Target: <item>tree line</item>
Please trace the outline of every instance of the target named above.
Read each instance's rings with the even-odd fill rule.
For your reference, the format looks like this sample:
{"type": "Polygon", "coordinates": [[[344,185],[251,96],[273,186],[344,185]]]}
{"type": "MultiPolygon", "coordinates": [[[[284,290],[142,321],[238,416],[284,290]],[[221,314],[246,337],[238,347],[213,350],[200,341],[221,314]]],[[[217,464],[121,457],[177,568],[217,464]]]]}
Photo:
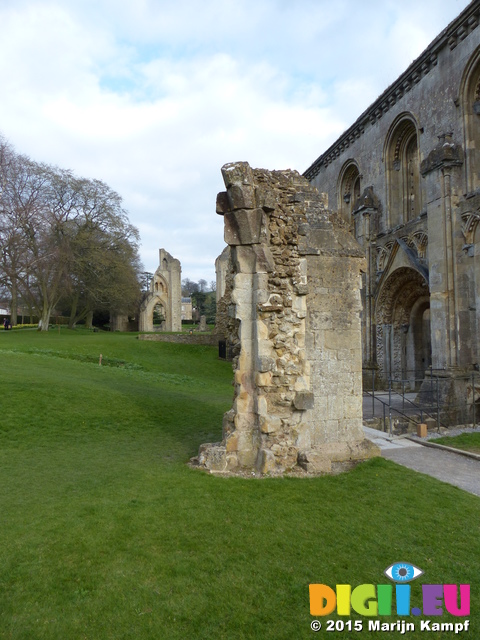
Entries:
{"type": "Polygon", "coordinates": [[[215,323],[216,309],[216,282],[211,280],[210,287],[205,279],[201,279],[197,282],[193,281],[186,277],[182,281],[182,295],[191,298],[194,309],[194,315],[198,316],[196,320],[205,314],[207,323],[215,323]]]}
{"type": "Polygon", "coordinates": [[[141,295],[140,281],[142,270],[138,253],[139,234],[136,228],[130,224],[120,196],[101,180],[78,178],[71,171],[31,160],[26,156],[18,154],[4,138],[0,136],[0,283],[2,297],[11,301],[11,325],[17,325],[17,308],[21,306],[40,319],[39,326],[47,331],[53,309],[60,309],[68,314],[70,327],[81,321],[91,322],[94,312],[105,312],[131,315],[136,313],[141,295]]]}

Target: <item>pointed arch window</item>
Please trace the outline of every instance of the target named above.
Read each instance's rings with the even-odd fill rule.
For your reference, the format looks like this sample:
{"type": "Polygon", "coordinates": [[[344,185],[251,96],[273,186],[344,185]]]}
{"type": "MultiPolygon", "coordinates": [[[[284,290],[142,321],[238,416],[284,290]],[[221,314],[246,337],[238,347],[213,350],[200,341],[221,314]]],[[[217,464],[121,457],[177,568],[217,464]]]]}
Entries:
{"type": "Polygon", "coordinates": [[[341,173],[339,181],[339,187],[338,191],[339,195],[338,209],[345,221],[353,228],[352,214],[355,209],[355,205],[361,193],[361,177],[358,166],[355,162],[351,161],[346,165],[341,173]]]}
{"type": "Polygon", "coordinates": [[[480,179],[480,46],[467,63],[462,80],[460,94],[461,98],[464,122],[464,146],[466,157],[467,187],[468,192],[474,191],[478,186],[480,179]]]}
{"type": "Polygon", "coordinates": [[[420,176],[420,163],[417,127],[411,119],[405,118],[395,126],[389,137],[386,157],[387,165],[387,178],[389,227],[392,228],[403,224],[419,216],[422,210],[422,198],[420,176]]]}

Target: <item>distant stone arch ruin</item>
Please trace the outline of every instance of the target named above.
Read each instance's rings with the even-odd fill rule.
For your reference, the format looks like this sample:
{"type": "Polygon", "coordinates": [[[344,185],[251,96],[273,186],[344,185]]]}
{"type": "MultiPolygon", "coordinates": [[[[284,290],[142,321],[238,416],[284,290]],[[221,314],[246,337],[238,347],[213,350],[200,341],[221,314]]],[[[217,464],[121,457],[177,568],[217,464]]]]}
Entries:
{"type": "Polygon", "coordinates": [[[150,291],[145,295],[140,308],[139,328],[140,332],[154,332],[154,310],[160,308],[164,319],[160,329],[164,331],[181,331],[181,268],[180,261],[174,258],[164,249],[159,250],[159,265],[150,284],[150,291]]]}

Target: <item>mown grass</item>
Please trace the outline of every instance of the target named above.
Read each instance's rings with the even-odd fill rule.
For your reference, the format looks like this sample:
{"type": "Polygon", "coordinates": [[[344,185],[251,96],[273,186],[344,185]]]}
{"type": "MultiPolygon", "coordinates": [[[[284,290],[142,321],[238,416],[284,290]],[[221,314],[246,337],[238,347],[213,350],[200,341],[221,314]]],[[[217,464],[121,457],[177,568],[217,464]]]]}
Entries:
{"type": "MultiPolygon", "coordinates": [[[[384,569],[397,560],[410,561],[426,573],[412,585],[412,606],[417,606],[420,583],[472,583],[471,635],[478,634],[480,619],[477,608],[480,499],[460,490],[378,458],[338,477],[266,479],[217,478],[189,468],[186,463],[202,442],[220,440],[222,413],[231,406],[231,364],[218,361],[215,348],[138,341],[133,334],[97,334],[64,330],[49,333],[24,332],[0,334],[2,406],[0,430],[0,638],[15,640],[269,639],[370,637],[370,633],[311,632],[308,596],[308,583],[385,583],[384,569]],[[98,354],[110,360],[110,366],[98,366],[98,354]]],[[[419,630],[408,638],[423,637],[419,630]]],[[[446,632],[435,637],[455,637],[446,632]]],[[[402,637],[393,631],[387,637],[402,637]]]]}
{"type": "Polygon", "coordinates": [[[431,442],[475,453],[480,454],[480,432],[472,432],[470,433],[465,433],[454,436],[448,436],[432,439],[431,442]]]}

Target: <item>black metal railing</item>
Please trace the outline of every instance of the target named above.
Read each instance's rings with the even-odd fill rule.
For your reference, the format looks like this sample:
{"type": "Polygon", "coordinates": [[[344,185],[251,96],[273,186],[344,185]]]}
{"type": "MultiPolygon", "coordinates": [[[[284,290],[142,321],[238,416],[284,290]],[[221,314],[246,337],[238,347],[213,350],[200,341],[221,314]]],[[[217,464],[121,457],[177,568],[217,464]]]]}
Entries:
{"type": "Polygon", "coordinates": [[[392,431],[392,417],[399,417],[402,421],[417,424],[428,418],[435,420],[437,429],[455,424],[476,423],[479,417],[480,385],[480,373],[475,371],[465,376],[455,376],[457,392],[452,395],[452,377],[443,370],[428,369],[424,377],[415,377],[416,372],[403,371],[401,375],[382,376],[374,369],[363,369],[364,388],[364,418],[379,418],[376,402],[380,403],[383,414],[383,427],[386,432],[387,416],[388,412],[389,431],[392,431]],[[368,403],[365,398],[371,398],[371,412],[368,403]]]}

